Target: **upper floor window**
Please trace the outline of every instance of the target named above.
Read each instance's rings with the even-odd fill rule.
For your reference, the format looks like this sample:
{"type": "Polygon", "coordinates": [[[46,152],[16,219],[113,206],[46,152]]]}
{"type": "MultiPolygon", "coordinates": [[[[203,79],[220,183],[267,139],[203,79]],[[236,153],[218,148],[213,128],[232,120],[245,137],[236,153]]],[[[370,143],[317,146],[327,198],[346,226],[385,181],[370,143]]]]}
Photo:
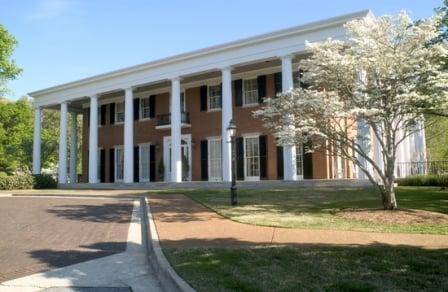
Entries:
{"type": "Polygon", "coordinates": [[[221,102],[222,94],[221,85],[219,84],[217,85],[213,85],[208,87],[208,108],[209,110],[220,109],[221,107],[221,102]]]}
{"type": "Polygon", "coordinates": [[[116,114],[115,119],[116,123],[120,123],[124,122],[124,104],[123,102],[119,102],[117,103],[116,104],[116,114]]]}
{"type": "Polygon", "coordinates": [[[150,114],[150,98],[148,97],[146,98],[142,98],[140,101],[140,115],[141,119],[147,119],[151,117],[150,114]]]}
{"type": "Polygon", "coordinates": [[[258,89],[257,80],[255,77],[254,79],[250,79],[244,80],[243,85],[243,104],[246,105],[254,104],[258,104],[258,89]]]}

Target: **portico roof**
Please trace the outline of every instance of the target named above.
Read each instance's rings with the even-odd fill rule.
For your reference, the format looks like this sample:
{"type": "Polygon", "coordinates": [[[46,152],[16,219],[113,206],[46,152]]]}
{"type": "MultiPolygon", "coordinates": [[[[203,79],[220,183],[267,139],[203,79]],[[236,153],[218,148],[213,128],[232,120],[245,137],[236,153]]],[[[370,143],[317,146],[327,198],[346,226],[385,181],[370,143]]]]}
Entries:
{"type": "Polygon", "coordinates": [[[227,43],[169,57],[121,69],[98,75],[63,84],[28,93],[35,98],[35,105],[40,106],[51,105],[66,101],[71,101],[95,94],[105,93],[115,90],[158,82],[178,77],[182,77],[214,71],[231,66],[249,64],[256,61],[273,59],[282,56],[303,52],[305,41],[319,41],[330,37],[341,39],[345,36],[343,26],[348,21],[365,17],[371,12],[367,10],[361,11],[276,31],[227,43]]]}

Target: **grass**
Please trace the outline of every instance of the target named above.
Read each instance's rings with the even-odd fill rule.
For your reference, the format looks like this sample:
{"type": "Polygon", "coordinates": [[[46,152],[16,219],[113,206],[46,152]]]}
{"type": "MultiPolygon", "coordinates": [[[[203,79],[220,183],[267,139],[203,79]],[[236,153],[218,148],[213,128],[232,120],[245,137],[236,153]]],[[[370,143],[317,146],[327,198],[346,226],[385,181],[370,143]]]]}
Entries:
{"type": "Polygon", "coordinates": [[[317,246],[304,246],[300,248],[279,247],[275,248],[205,249],[164,249],[165,254],[172,265],[182,278],[199,291],[386,291],[442,291],[448,288],[448,250],[427,250],[415,248],[382,246],[352,247],[317,246]]]}
{"type": "MultiPolygon", "coordinates": [[[[177,193],[181,192],[226,217],[239,222],[258,225],[292,228],[351,230],[377,232],[420,233],[435,234],[448,234],[448,224],[402,224],[371,222],[362,220],[346,219],[335,215],[338,211],[347,208],[381,208],[381,201],[374,189],[284,189],[280,190],[238,190],[239,204],[236,208],[229,205],[229,190],[199,190],[169,191],[177,193]]],[[[423,210],[448,214],[448,191],[432,187],[398,187],[396,191],[399,208],[423,210]]]]}

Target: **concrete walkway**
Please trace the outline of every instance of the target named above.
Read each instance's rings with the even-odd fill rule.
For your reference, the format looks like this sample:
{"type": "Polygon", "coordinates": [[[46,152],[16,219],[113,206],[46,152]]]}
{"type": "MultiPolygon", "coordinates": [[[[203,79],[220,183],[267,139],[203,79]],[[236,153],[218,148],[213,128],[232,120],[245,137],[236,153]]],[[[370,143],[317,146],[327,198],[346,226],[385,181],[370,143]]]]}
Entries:
{"type": "Polygon", "coordinates": [[[46,272],[36,274],[4,282],[0,284],[0,291],[66,291],[148,291],[162,291],[159,283],[152,271],[149,267],[147,262],[144,245],[142,244],[141,227],[141,210],[138,201],[135,201],[127,240],[126,251],[121,253],[64,267],[46,272]]]}
{"type": "Polygon", "coordinates": [[[408,246],[435,249],[448,248],[448,235],[434,235],[395,233],[383,233],[348,231],[330,230],[316,230],[280,228],[257,226],[239,223],[224,218],[198,203],[183,195],[158,195],[149,197],[149,202],[162,246],[183,248],[194,247],[232,247],[252,245],[286,245],[290,246],[311,245],[395,245],[408,246]]]}

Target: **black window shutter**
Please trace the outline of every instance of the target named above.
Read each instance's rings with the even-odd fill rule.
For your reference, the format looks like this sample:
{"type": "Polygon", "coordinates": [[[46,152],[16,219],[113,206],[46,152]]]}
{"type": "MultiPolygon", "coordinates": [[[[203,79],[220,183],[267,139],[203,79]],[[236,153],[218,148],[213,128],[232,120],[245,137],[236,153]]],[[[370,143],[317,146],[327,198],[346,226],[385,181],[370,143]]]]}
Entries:
{"type": "Polygon", "coordinates": [[[201,180],[205,181],[208,180],[208,141],[206,140],[201,140],[201,164],[201,180]]]}
{"type": "Polygon", "coordinates": [[[101,113],[101,122],[100,120],[101,125],[105,125],[106,123],[106,105],[101,105],[100,109],[101,113]]]}
{"type": "Polygon", "coordinates": [[[276,95],[282,92],[282,72],[278,72],[274,74],[274,81],[275,95],[276,95]]]}
{"type": "Polygon", "coordinates": [[[150,177],[150,181],[155,181],[156,179],[156,168],[155,145],[150,145],[150,155],[149,153],[150,161],[149,159],[150,165],[149,163],[150,171],[149,169],[150,177]]]}
{"type": "Polygon", "coordinates": [[[263,101],[266,96],[266,75],[261,75],[257,77],[258,95],[258,103],[263,103],[263,101]]]}
{"type": "Polygon", "coordinates": [[[154,118],[155,117],[156,103],[156,95],[152,95],[149,97],[150,113],[150,118],[154,118]]]}
{"type": "Polygon", "coordinates": [[[312,152],[307,152],[306,148],[307,149],[308,149],[312,147],[312,145],[311,143],[307,143],[303,148],[303,178],[306,179],[312,179],[313,177],[313,167],[312,156],[312,152]]]}
{"type": "Polygon", "coordinates": [[[266,135],[263,135],[259,136],[259,147],[260,165],[260,179],[267,179],[267,137],[266,135]]]}
{"type": "Polygon", "coordinates": [[[100,152],[100,182],[105,182],[105,153],[105,149],[101,149],[100,152]]]}
{"type": "Polygon", "coordinates": [[[242,137],[237,137],[236,140],[236,176],[238,180],[244,180],[244,138],[242,137]]]}
{"type": "Polygon", "coordinates": [[[115,180],[115,150],[114,148],[110,148],[109,151],[109,182],[113,183],[115,180]]]}
{"type": "Polygon", "coordinates": [[[220,100],[220,108],[222,108],[222,95],[223,97],[222,90],[222,83],[220,83],[220,93],[221,91],[220,100]]]}
{"type": "Polygon", "coordinates": [[[283,147],[281,146],[277,146],[277,177],[278,179],[282,179],[284,178],[283,153],[283,147]]]}
{"type": "Polygon", "coordinates": [[[242,79],[239,79],[234,81],[235,99],[235,106],[237,106],[238,107],[243,105],[243,92],[242,83],[242,79]]]}
{"type": "Polygon", "coordinates": [[[115,105],[116,105],[115,103],[111,103],[110,106],[110,123],[112,126],[115,122],[115,105]]]}
{"type": "Polygon", "coordinates": [[[133,109],[134,121],[138,121],[139,120],[140,104],[140,100],[139,98],[135,98],[133,101],[133,109]]]}
{"type": "Polygon", "coordinates": [[[208,94],[207,90],[209,89],[205,85],[200,87],[200,110],[203,111],[207,111],[207,100],[208,94]]]}
{"type": "Polygon", "coordinates": [[[89,129],[90,125],[90,107],[86,113],[87,122],[87,126],[89,129]]]}
{"type": "Polygon", "coordinates": [[[139,182],[139,146],[134,146],[134,167],[133,165],[134,173],[134,182],[139,182]]]}

